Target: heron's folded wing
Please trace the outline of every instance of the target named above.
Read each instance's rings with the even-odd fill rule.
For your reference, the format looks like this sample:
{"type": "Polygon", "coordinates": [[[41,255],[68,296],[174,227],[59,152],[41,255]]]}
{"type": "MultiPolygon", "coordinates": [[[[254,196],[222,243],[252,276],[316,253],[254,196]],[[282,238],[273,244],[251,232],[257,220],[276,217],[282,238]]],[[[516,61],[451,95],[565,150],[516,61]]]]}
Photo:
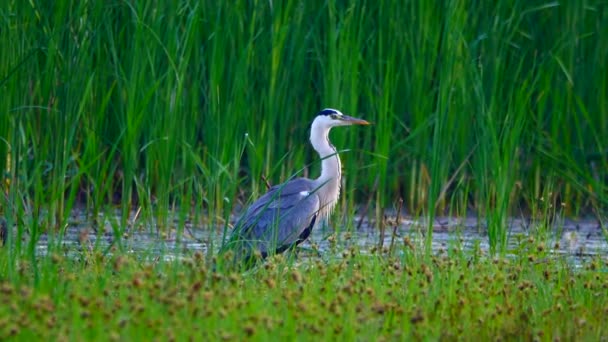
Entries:
{"type": "Polygon", "coordinates": [[[278,249],[295,243],[299,237],[314,221],[320,207],[319,197],[315,194],[312,182],[306,179],[295,179],[285,184],[276,186],[252,205],[237,223],[232,237],[241,240],[247,240],[256,245],[263,252],[273,249],[278,249]]]}

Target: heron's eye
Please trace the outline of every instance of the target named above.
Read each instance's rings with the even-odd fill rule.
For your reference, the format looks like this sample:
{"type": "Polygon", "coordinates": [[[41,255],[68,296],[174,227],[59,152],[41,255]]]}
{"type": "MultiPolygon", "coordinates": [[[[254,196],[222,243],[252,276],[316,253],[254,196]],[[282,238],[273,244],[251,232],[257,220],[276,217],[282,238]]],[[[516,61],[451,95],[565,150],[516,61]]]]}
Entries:
{"type": "Polygon", "coordinates": [[[335,120],[336,120],[340,119],[340,115],[338,114],[331,114],[330,117],[335,120]]]}

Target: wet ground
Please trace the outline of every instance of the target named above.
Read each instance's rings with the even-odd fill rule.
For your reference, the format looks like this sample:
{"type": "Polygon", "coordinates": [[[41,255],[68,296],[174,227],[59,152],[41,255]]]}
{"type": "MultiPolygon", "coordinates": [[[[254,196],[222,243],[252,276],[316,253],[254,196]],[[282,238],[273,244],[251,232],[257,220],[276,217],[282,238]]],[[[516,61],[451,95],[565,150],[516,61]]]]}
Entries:
{"type": "MultiPolygon", "coordinates": [[[[223,232],[221,228],[211,229],[207,226],[186,222],[182,225],[178,224],[177,217],[170,226],[184,226],[184,229],[158,229],[140,219],[119,234],[122,238],[116,239],[112,226],[116,227],[117,216],[98,216],[98,225],[92,225],[84,215],[74,215],[65,230],[64,238],[59,241],[55,235],[42,234],[36,246],[37,252],[45,254],[50,246],[58,246],[61,251],[70,254],[76,254],[97,248],[108,251],[118,248],[147,257],[170,259],[191,255],[197,251],[205,253],[212,244],[216,249],[221,243],[223,232]]],[[[522,219],[511,219],[508,223],[508,250],[514,254],[525,240],[535,238],[546,243],[547,251],[554,255],[565,257],[577,264],[585,259],[596,256],[608,257],[608,232],[596,219],[576,220],[564,219],[553,223],[550,229],[544,228],[541,224],[522,219]]],[[[395,218],[389,218],[381,225],[366,219],[355,219],[354,226],[359,228],[348,231],[338,231],[326,226],[316,228],[310,238],[301,245],[305,249],[313,246],[322,254],[330,249],[331,245],[337,242],[339,246],[358,245],[363,252],[381,247],[388,248],[393,241],[396,246],[402,246],[405,236],[415,245],[424,246],[427,223],[422,219],[404,217],[397,223],[395,218]],[[378,226],[384,226],[383,232],[378,226]]],[[[442,253],[453,247],[468,250],[475,248],[487,253],[490,248],[486,225],[476,218],[459,218],[444,217],[433,220],[432,248],[435,253],[442,253]]],[[[27,243],[28,235],[22,238],[23,243],[27,243]]]]}

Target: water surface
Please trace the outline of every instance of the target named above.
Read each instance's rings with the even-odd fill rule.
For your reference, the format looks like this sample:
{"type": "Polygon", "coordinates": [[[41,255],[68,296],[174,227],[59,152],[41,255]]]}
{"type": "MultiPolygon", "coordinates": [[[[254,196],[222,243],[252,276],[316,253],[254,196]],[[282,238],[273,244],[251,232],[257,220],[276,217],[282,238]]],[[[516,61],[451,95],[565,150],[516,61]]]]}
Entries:
{"type": "MultiPolygon", "coordinates": [[[[121,238],[117,239],[112,228],[119,221],[116,215],[100,215],[95,226],[83,213],[78,213],[70,219],[63,238],[59,240],[54,235],[42,234],[36,246],[38,253],[46,254],[50,245],[59,245],[61,250],[70,254],[76,254],[96,249],[108,251],[119,248],[131,253],[136,253],[149,257],[163,258],[167,260],[189,256],[198,251],[205,254],[211,246],[220,246],[224,229],[212,229],[208,226],[187,221],[180,225],[177,217],[172,221],[174,227],[183,226],[180,230],[170,228],[162,230],[142,221],[131,225],[120,234],[121,238]]],[[[596,256],[605,258],[608,254],[608,237],[598,221],[592,219],[580,220],[563,219],[548,229],[539,223],[522,219],[509,219],[508,224],[508,250],[515,253],[527,239],[537,238],[546,243],[547,251],[556,256],[565,257],[577,264],[586,259],[596,256]]],[[[414,245],[424,246],[428,223],[423,219],[404,217],[397,223],[394,217],[385,220],[383,234],[377,223],[363,218],[355,218],[354,226],[359,228],[348,230],[340,229],[336,230],[326,225],[315,228],[309,239],[301,245],[305,249],[318,249],[320,254],[326,253],[335,242],[341,247],[356,245],[365,253],[381,246],[387,249],[393,242],[398,250],[403,244],[403,240],[406,236],[414,245]]],[[[432,248],[434,253],[443,253],[450,248],[457,248],[465,250],[478,249],[487,254],[490,248],[486,227],[483,222],[475,218],[440,217],[434,220],[432,227],[432,248]]]]}

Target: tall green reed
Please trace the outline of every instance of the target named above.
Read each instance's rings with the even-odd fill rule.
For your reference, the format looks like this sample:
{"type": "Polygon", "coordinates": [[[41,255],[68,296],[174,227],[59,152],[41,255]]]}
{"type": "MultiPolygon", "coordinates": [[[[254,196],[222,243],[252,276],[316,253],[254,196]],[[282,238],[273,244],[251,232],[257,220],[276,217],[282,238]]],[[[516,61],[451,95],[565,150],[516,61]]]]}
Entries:
{"type": "Polygon", "coordinates": [[[265,190],[264,177],[274,184],[284,180],[305,165],[301,175],[316,176],[318,162],[307,142],[309,125],[316,110],[330,106],[375,122],[373,129],[331,134],[336,147],[352,151],[343,154],[345,175],[343,213],[374,196],[375,219],[381,219],[383,210],[404,197],[410,215],[477,214],[486,219],[493,247],[500,251],[506,240],[506,217],[515,214],[541,213],[538,199],[549,192],[568,216],[604,211],[607,201],[608,153],[605,138],[608,131],[606,58],[607,50],[605,3],[499,2],[490,5],[473,2],[430,3],[363,0],[348,4],[332,1],[289,1],[278,3],[265,1],[149,3],[126,1],[111,4],[62,0],[54,3],[10,1],[0,8],[0,43],[11,48],[0,50],[0,113],[0,165],[3,171],[2,213],[34,237],[47,230],[61,231],[75,206],[95,216],[118,208],[122,213],[116,236],[133,223],[129,215],[139,209],[139,220],[157,224],[159,229],[173,228],[170,212],[178,212],[182,223],[191,217],[199,224],[224,227],[234,209],[265,190]]]}

